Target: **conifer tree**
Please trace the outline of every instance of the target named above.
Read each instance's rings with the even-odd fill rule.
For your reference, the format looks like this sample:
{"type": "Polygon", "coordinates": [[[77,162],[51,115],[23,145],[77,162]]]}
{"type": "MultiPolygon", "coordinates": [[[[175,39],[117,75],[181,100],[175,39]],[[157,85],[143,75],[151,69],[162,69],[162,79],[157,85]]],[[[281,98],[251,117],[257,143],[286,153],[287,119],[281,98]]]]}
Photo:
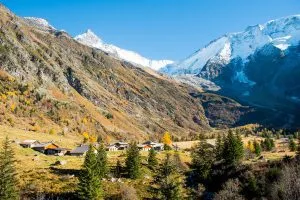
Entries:
{"type": "Polygon", "coordinates": [[[201,140],[198,145],[194,148],[191,155],[192,157],[192,166],[199,181],[204,181],[208,179],[211,172],[211,170],[214,160],[215,162],[215,157],[214,153],[215,153],[214,149],[211,145],[206,142],[202,140],[201,140]]]}
{"type": "Polygon", "coordinates": [[[15,161],[14,158],[14,153],[11,147],[8,137],[7,136],[3,144],[0,154],[0,199],[3,200],[15,200],[19,199],[19,193],[17,187],[17,183],[15,166],[14,165],[15,161]]]}
{"type": "Polygon", "coordinates": [[[254,153],[255,151],[256,156],[260,156],[261,154],[261,147],[259,143],[255,140],[254,140],[253,144],[254,148],[254,153]]]}
{"type": "Polygon", "coordinates": [[[158,162],[156,157],[156,153],[154,149],[152,148],[151,148],[148,155],[148,167],[153,170],[157,166],[158,162]]]}
{"type": "Polygon", "coordinates": [[[100,179],[100,180],[106,176],[108,170],[107,165],[107,154],[105,148],[106,147],[102,144],[101,144],[98,149],[97,152],[97,167],[98,175],[100,179]]]}
{"type": "Polygon", "coordinates": [[[154,194],[154,195],[157,199],[166,200],[180,200],[182,199],[181,192],[182,188],[182,184],[179,178],[180,178],[178,174],[175,166],[172,162],[168,153],[164,161],[158,170],[158,172],[155,176],[153,185],[156,186],[151,188],[154,194]]]}
{"type": "Polygon", "coordinates": [[[222,138],[220,134],[218,134],[216,141],[216,145],[215,152],[216,158],[217,160],[221,160],[222,159],[223,149],[223,143],[222,138]]]}
{"type": "Polygon", "coordinates": [[[186,169],[186,164],[185,166],[181,159],[179,152],[175,152],[173,157],[173,161],[175,166],[178,171],[179,172],[181,173],[185,171],[186,169]]]}
{"type": "Polygon", "coordinates": [[[140,153],[138,147],[136,143],[132,143],[127,151],[126,164],[126,169],[128,176],[132,179],[136,179],[139,177],[140,173],[140,162],[141,158],[140,157],[140,153]]]}
{"type": "Polygon", "coordinates": [[[235,134],[230,130],[228,133],[226,140],[224,141],[224,145],[223,158],[224,158],[226,163],[229,164],[229,165],[238,163],[243,157],[244,156],[244,152],[243,143],[241,138],[239,135],[235,134]]]}
{"type": "Polygon", "coordinates": [[[90,145],[85,157],[85,158],[82,171],[80,174],[79,178],[78,193],[78,198],[84,200],[97,200],[102,199],[102,192],[101,183],[98,175],[98,171],[96,166],[97,164],[97,159],[92,145],[90,145]]]}
{"type": "Polygon", "coordinates": [[[300,157],[300,135],[298,135],[298,141],[296,155],[299,159],[300,157]]]}
{"type": "Polygon", "coordinates": [[[271,146],[271,150],[272,149],[275,147],[275,143],[273,139],[271,138],[269,138],[271,146]]]}
{"type": "Polygon", "coordinates": [[[115,176],[118,178],[122,177],[121,176],[122,170],[122,166],[120,161],[118,159],[115,169],[115,176]]]}
{"type": "Polygon", "coordinates": [[[270,151],[275,147],[274,140],[273,139],[268,137],[269,138],[267,138],[263,141],[261,143],[262,148],[266,151],[270,151]]]}
{"type": "Polygon", "coordinates": [[[237,147],[236,151],[237,157],[238,160],[242,159],[244,156],[244,147],[243,142],[241,136],[241,135],[236,133],[235,138],[236,136],[237,147]]]}
{"type": "Polygon", "coordinates": [[[296,151],[297,147],[297,146],[293,139],[291,137],[289,140],[289,150],[293,152],[296,151]]]}

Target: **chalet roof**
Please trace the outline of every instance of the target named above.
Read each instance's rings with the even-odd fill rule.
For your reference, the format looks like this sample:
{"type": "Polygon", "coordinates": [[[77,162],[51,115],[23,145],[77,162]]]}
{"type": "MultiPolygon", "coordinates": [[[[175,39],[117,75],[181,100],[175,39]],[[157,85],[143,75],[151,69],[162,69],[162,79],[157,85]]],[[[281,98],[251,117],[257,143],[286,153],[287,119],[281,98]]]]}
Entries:
{"type": "Polygon", "coordinates": [[[154,147],[161,147],[165,145],[162,143],[157,143],[151,146],[154,147]]]}
{"type": "Polygon", "coordinates": [[[142,144],[147,145],[155,145],[159,143],[151,141],[147,141],[142,144]]]}
{"type": "Polygon", "coordinates": [[[60,148],[56,148],[53,150],[64,151],[66,150],[67,151],[72,149],[64,148],[62,148],[58,147],[60,148]]]}
{"type": "Polygon", "coordinates": [[[82,145],[78,147],[77,147],[70,152],[72,154],[82,154],[86,153],[89,149],[89,145],[82,145]]]}
{"type": "Polygon", "coordinates": [[[33,148],[40,148],[45,147],[52,144],[53,145],[57,146],[58,148],[58,145],[57,145],[52,142],[43,142],[45,143],[40,143],[34,146],[36,147],[33,148]]]}
{"type": "Polygon", "coordinates": [[[20,143],[21,144],[32,144],[39,141],[35,140],[25,140],[20,143]]]}

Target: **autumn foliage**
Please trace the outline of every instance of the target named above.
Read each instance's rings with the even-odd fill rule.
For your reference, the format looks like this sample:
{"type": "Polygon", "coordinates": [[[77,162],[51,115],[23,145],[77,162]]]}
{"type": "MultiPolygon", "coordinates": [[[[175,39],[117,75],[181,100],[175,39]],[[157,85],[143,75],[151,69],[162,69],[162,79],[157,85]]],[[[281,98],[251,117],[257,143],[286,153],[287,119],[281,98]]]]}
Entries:
{"type": "Polygon", "coordinates": [[[169,132],[165,132],[162,139],[162,142],[166,145],[170,146],[172,143],[171,136],[169,132]]]}

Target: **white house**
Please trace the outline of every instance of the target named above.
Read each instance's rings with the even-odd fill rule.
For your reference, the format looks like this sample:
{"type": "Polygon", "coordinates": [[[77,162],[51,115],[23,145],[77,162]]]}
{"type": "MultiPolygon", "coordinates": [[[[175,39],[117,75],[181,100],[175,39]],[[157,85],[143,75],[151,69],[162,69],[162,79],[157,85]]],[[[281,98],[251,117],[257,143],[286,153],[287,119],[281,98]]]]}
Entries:
{"type": "Polygon", "coordinates": [[[164,149],[164,144],[151,141],[146,141],[148,142],[143,143],[143,145],[148,145],[152,147],[155,151],[163,151],[164,149]]]}
{"type": "Polygon", "coordinates": [[[139,149],[139,150],[146,151],[150,151],[152,148],[152,146],[147,144],[140,144],[138,145],[137,145],[139,149]]]}
{"type": "Polygon", "coordinates": [[[107,152],[108,151],[117,151],[118,149],[119,148],[115,145],[113,144],[106,147],[107,152]]]}

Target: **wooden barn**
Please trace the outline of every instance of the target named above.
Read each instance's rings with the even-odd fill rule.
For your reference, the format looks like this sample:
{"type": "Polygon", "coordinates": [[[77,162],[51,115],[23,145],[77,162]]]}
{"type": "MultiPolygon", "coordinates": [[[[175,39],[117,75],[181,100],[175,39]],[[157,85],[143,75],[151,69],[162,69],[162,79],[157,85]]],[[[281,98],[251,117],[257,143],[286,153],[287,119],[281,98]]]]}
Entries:
{"type": "Polygon", "coordinates": [[[48,142],[44,143],[40,143],[36,145],[33,147],[31,148],[34,149],[36,151],[49,155],[54,155],[55,153],[55,149],[59,148],[59,146],[51,142],[48,142]]]}

